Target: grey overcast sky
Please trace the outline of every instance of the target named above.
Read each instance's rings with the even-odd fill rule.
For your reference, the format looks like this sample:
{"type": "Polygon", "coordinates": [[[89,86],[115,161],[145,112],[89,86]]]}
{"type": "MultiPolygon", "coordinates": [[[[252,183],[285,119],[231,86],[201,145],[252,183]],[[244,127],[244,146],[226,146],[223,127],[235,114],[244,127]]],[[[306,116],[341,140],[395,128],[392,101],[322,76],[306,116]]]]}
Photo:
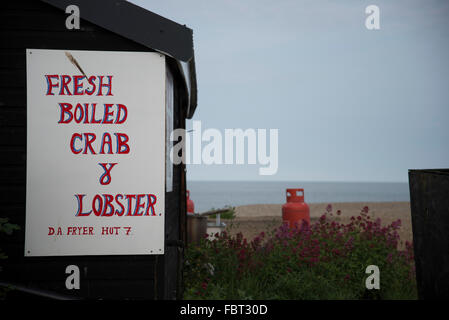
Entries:
{"type": "MultiPolygon", "coordinates": [[[[203,129],[216,128],[224,132],[224,128],[279,128],[279,170],[274,176],[258,176],[259,165],[188,165],[188,178],[192,180],[282,180],[317,181],[408,181],[408,168],[449,168],[449,1],[425,0],[295,0],[268,1],[264,0],[175,0],[153,1],[133,0],[135,4],[193,29],[198,83],[198,107],[193,120],[201,120],[203,129]],[[380,30],[367,30],[365,26],[365,8],[372,4],[380,7],[380,30]]],[[[188,120],[188,127],[192,127],[192,120],[188,120]]]]}

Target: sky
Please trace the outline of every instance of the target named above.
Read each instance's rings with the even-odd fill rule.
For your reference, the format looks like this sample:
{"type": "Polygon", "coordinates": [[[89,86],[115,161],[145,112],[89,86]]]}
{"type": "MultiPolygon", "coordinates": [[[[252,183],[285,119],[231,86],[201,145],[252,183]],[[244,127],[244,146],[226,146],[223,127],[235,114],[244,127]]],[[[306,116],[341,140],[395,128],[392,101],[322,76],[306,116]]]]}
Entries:
{"type": "Polygon", "coordinates": [[[198,105],[194,117],[186,122],[189,129],[194,121],[201,121],[202,129],[215,128],[223,132],[228,128],[278,129],[278,169],[276,174],[269,176],[259,176],[260,164],[226,165],[187,165],[187,177],[191,180],[252,180],[408,182],[408,169],[449,168],[449,162],[449,12],[449,2],[441,0],[333,0],[281,0],[277,1],[255,0],[172,0],[156,1],[132,0],[135,4],[193,29],[198,91],[198,105]],[[367,30],[365,7],[376,4],[380,10],[380,30],[367,30]]]}

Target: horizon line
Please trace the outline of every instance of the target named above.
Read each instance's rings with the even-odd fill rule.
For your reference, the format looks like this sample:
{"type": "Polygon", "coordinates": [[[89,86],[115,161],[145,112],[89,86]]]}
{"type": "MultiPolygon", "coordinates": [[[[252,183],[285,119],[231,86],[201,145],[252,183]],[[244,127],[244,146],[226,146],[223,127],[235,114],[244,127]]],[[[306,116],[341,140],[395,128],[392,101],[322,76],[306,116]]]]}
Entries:
{"type": "Polygon", "coordinates": [[[303,182],[307,183],[311,182],[314,183],[318,182],[329,183],[404,183],[408,184],[410,182],[408,181],[358,181],[350,180],[346,181],[338,180],[244,180],[216,179],[187,179],[187,181],[198,182],[299,182],[303,183],[303,182]]]}

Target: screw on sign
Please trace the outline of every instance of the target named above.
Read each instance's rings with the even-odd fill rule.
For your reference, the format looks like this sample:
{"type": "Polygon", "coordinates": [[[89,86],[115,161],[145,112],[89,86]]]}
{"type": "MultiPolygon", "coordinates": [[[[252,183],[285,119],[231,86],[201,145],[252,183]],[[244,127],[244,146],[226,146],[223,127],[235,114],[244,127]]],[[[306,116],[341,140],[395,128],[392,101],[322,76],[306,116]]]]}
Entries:
{"type": "Polygon", "coordinates": [[[282,215],[283,223],[288,225],[290,228],[301,227],[303,221],[306,221],[309,226],[310,224],[310,210],[308,205],[304,201],[304,189],[286,189],[286,199],[287,203],[282,206],[282,215]]]}
{"type": "Polygon", "coordinates": [[[190,194],[189,190],[186,191],[187,199],[187,213],[193,214],[194,212],[194,203],[190,198],[190,194]]]}

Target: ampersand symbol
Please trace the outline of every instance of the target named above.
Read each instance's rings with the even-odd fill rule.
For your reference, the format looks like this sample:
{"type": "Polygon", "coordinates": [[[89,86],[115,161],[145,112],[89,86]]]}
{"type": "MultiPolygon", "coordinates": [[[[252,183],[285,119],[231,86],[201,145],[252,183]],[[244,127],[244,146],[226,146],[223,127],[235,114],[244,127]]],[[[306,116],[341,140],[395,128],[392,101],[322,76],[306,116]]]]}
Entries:
{"type": "Polygon", "coordinates": [[[101,185],[108,185],[111,181],[112,180],[111,175],[111,171],[112,169],[117,163],[100,163],[99,164],[104,170],[104,172],[100,177],[99,181],[101,185]],[[109,168],[108,170],[107,166],[109,164],[109,168]]]}

